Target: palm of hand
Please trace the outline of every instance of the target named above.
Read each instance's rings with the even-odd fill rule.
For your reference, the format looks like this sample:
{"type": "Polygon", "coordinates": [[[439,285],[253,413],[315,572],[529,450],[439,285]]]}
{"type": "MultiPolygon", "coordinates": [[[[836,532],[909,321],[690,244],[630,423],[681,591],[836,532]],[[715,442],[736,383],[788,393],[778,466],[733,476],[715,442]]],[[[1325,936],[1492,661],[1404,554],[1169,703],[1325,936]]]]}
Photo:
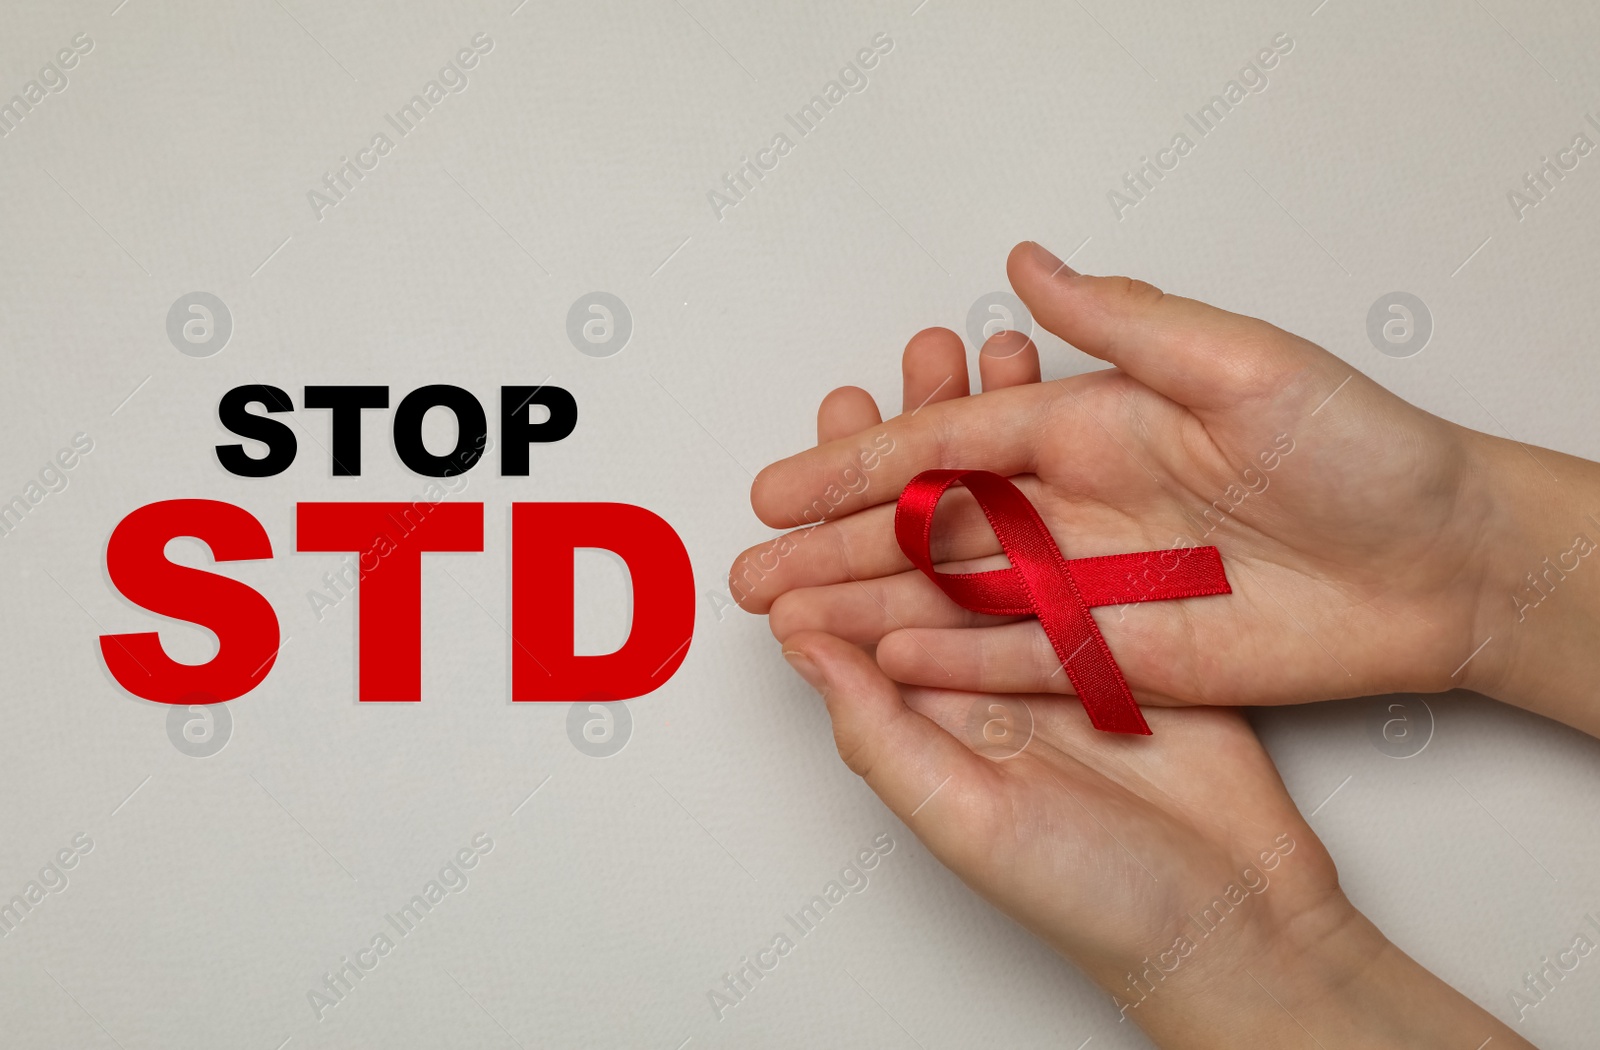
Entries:
{"type": "Polygon", "coordinates": [[[840,753],[945,865],[981,894],[1077,963],[1102,985],[1115,990],[1157,958],[1165,972],[1181,964],[1241,979],[1240,969],[1286,924],[1343,901],[1332,862],[1298,812],[1255,735],[1238,711],[1210,708],[1149,711],[1153,737],[1129,737],[1097,732],[1075,705],[1053,696],[1011,697],[1000,712],[992,695],[899,686],[887,678],[864,651],[836,637],[803,631],[785,643],[829,667],[824,689],[840,753]],[[995,739],[980,728],[988,718],[1004,719],[1007,732],[999,755],[982,745],[995,739]]]}
{"type": "MultiPolygon", "coordinates": [[[[1081,714],[1054,698],[1036,697],[1029,703],[1034,733],[1025,750],[1004,761],[968,765],[912,822],[939,858],[977,890],[1113,988],[1121,975],[1185,937],[1198,945],[1218,922],[1217,899],[1244,905],[1237,886],[1259,894],[1275,881],[1282,889],[1267,903],[1274,915],[1297,914],[1337,895],[1337,878],[1330,859],[1299,816],[1269,759],[1238,712],[1206,709],[1151,713],[1154,738],[1113,737],[1090,729],[1081,714]]],[[[1266,913],[1252,914],[1246,907],[1229,929],[1272,926],[1266,913]]],[[[932,711],[942,725],[942,700],[911,700],[912,709],[932,711]]],[[[952,714],[965,714],[964,696],[952,714]]]]}
{"type": "MultiPolygon", "coordinates": [[[[1023,377],[968,398],[959,340],[937,330],[920,335],[907,350],[907,407],[917,386],[960,374],[937,398],[877,429],[897,442],[878,479],[848,515],[821,525],[818,535],[745,594],[747,608],[770,612],[775,635],[818,628],[873,646],[889,676],[908,684],[996,692],[1071,692],[1071,685],[1037,621],[1015,622],[965,613],[911,568],[893,540],[889,500],[913,474],[930,467],[980,467],[1014,475],[1069,558],[1214,543],[1222,550],[1234,595],[1103,608],[1095,613],[1139,701],[1158,704],[1279,704],[1401,690],[1443,690],[1474,645],[1489,498],[1475,491],[1454,428],[1404,403],[1307,342],[1253,321],[1278,343],[1279,364],[1189,382],[1200,404],[1190,408],[1117,368],[1040,384],[1034,349],[1012,333],[1008,363],[1028,357],[1023,377]]],[[[946,496],[935,531],[935,558],[969,570],[1002,565],[999,544],[975,503],[959,491],[946,496]]],[[[779,507],[786,487],[823,484],[837,459],[867,441],[870,429],[764,471],[755,498],[779,507]]]]}
{"type": "MultiPolygon", "coordinates": [[[[1281,704],[1399,690],[1448,689],[1452,672],[1476,644],[1472,629],[1485,554],[1476,549],[1488,500],[1474,495],[1453,447],[1444,440],[1398,456],[1382,443],[1394,433],[1384,415],[1396,409],[1438,424],[1362,380],[1317,411],[1332,383],[1246,400],[1228,416],[1205,418],[1112,369],[1039,386],[1038,458],[1032,475],[1019,480],[1068,558],[1209,544],[1220,547],[1234,593],[1228,597],[1164,601],[1102,609],[1096,614],[1138,699],[1157,704],[1281,704]]],[[[1071,685],[1036,620],[1009,624],[954,612],[915,577],[885,580],[884,602],[901,595],[900,623],[878,640],[880,661],[891,676],[909,683],[993,691],[1071,691],[1071,685]]],[[[998,565],[999,544],[970,501],[949,515],[961,532],[958,557],[998,565]]],[[[948,409],[982,413],[981,396],[948,409]]],[[[1148,580],[1159,581],[1161,559],[1152,559],[1148,580]]]]}

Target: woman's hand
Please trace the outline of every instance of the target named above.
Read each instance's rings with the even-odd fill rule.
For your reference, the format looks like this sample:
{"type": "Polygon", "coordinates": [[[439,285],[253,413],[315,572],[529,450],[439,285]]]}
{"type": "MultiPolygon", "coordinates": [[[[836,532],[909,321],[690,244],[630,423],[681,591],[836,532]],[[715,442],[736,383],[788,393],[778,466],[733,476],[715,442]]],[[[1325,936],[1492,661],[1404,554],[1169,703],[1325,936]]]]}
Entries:
{"type": "MultiPolygon", "coordinates": [[[[1289,798],[1270,760],[1240,713],[1208,705],[1283,702],[1403,688],[1448,688],[1486,613],[1485,585],[1512,560],[1496,549],[1510,527],[1478,469],[1501,448],[1399,401],[1318,348],[1269,326],[1118,279],[1080,278],[1026,244],[1009,261],[1014,283],[1042,324],[1119,368],[1041,385],[1036,348],[1015,332],[994,336],[979,355],[984,394],[969,397],[963,348],[952,332],[927,330],[906,348],[904,413],[886,425],[869,395],[852,387],[834,391],[818,413],[819,447],[763,471],[752,500],[768,525],[822,524],[752,548],[736,563],[729,583],[744,607],[769,614],[787,658],[826,698],[840,755],[952,871],[1082,968],[1112,996],[1112,1006],[1166,1047],[1513,1047],[1529,1045],[1399,951],[1343,897],[1332,862],[1289,798]],[[981,467],[1017,477],[1070,557],[1204,543],[1221,546],[1235,595],[1095,611],[1139,699],[1188,709],[1147,710],[1153,738],[1100,734],[1091,728],[1037,623],[967,615],[910,566],[893,540],[892,503],[911,476],[930,467],[981,467]]],[[[944,499],[934,554],[950,570],[1001,565],[998,544],[977,506],[958,489],[944,499]]]]}
{"type": "Polygon", "coordinates": [[[826,699],[840,755],[946,865],[974,889],[1077,964],[1112,997],[1110,1007],[1168,1048],[1422,1048],[1527,1047],[1526,1043],[1394,947],[1344,898],[1330,857],[1291,801],[1270,759],[1239,711],[1213,708],[1151,710],[1151,738],[1094,731],[1080,708],[1055,696],[1006,697],[896,685],[861,648],[828,634],[808,629],[785,639],[785,657],[826,699]]]}
{"type": "MultiPolygon", "coordinates": [[[[1477,688],[1596,731],[1600,717],[1580,691],[1583,671],[1569,670],[1568,695],[1550,687],[1550,649],[1569,655],[1600,623],[1600,615],[1545,616],[1542,633],[1522,629],[1542,557],[1577,559],[1577,533],[1600,539],[1600,523],[1584,518],[1582,492],[1600,509],[1595,465],[1497,440],[1437,418],[1391,394],[1333,355],[1269,324],[1170,295],[1135,280],[1079,276],[1036,245],[1024,243],[1008,259],[1011,282],[1041,325],[1115,368],[1042,384],[1036,348],[1017,332],[992,337],[978,359],[985,392],[969,396],[963,344],[946,329],[925,330],[905,350],[905,412],[883,424],[869,395],[853,388],[834,391],[819,414],[821,445],[762,470],[751,495],[758,517],[776,527],[824,523],[752,548],[734,564],[729,586],[745,609],[769,613],[776,637],[816,628],[871,647],[889,677],[908,684],[985,692],[1071,692],[1071,685],[1038,622],[977,616],[959,608],[908,563],[892,534],[893,503],[909,478],[930,467],[982,468],[1013,476],[1041,513],[1067,558],[1213,543],[1221,549],[1233,595],[1097,609],[1094,613],[1137,699],[1143,704],[1280,704],[1393,692],[1477,688]]],[[[969,495],[954,489],[942,503],[933,554],[950,569],[1004,565],[993,531],[969,495]]],[[[1568,608],[1600,610],[1600,570],[1590,570],[1592,600],[1572,595],[1568,608]]]]}

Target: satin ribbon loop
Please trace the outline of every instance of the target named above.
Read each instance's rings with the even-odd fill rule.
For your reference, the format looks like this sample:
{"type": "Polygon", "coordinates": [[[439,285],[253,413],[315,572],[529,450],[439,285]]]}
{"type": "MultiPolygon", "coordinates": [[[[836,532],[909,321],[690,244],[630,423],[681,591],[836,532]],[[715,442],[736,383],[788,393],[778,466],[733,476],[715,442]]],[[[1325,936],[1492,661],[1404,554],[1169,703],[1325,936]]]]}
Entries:
{"type": "Polygon", "coordinates": [[[1033,505],[1009,479],[985,470],[934,469],[920,473],[907,485],[896,507],[895,530],[898,543],[911,562],[960,606],[975,612],[999,616],[1037,616],[1095,728],[1103,731],[1147,735],[1151,732],[1090,610],[1095,607],[1231,593],[1218,550],[1210,545],[1066,560],[1033,505]],[[958,482],[966,486],[985,514],[1012,566],[974,573],[940,573],[930,557],[934,512],[942,495],[958,482]]]}

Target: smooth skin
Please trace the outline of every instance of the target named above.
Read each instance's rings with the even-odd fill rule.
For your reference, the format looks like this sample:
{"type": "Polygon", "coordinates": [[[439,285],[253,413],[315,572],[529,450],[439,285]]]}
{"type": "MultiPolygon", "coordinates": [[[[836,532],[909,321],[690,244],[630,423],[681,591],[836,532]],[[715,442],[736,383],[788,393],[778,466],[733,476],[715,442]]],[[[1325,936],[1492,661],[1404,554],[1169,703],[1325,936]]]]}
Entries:
{"type": "MultiPolygon", "coordinates": [[[[1600,588],[1579,568],[1531,590],[1525,574],[1572,562],[1576,535],[1600,536],[1584,500],[1600,510],[1600,467],[1467,430],[1412,407],[1315,345],[1268,325],[1121,278],[1080,276],[1036,244],[1024,243],[1007,260],[1013,286],[1040,325],[1114,368],[1041,384],[1037,348],[1018,332],[993,336],[978,355],[983,393],[970,394],[961,339],[940,328],[920,332],[905,349],[903,412],[885,424],[869,394],[851,387],[833,391],[818,410],[818,447],[766,468],[751,492],[758,517],[775,528],[795,524],[823,491],[836,509],[815,529],[756,546],[736,560],[729,583],[744,608],[767,614],[791,664],[825,696],[841,756],[948,867],[1086,971],[1163,1047],[1461,1047],[1530,1045],[1395,948],[1341,893],[1333,863],[1295,808],[1265,751],[1235,707],[1467,686],[1596,732],[1600,719],[1583,686],[1596,658],[1584,654],[1600,622],[1600,588]],[[1209,543],[1221,547],[1234,595],[1094,610],[1155,734],[1147,739],[1096,733],[1067,694],[1071,688],[1038,624],[965,613],[910,566],[892,536],[893,501],[913,475],[932,467],[984,468],[1015,477],[1070,557],[1209,543]],[[1285,839],[1295,845],[1265,875],[1271,882],[1206,934],[1194,917],[1285,839]],[[1025,749],[999,761],[972,728],[996,702],[1033,727],[1025,749]],[[1193,948],[1167,976],[1149,969],[1185,935],[1193,948]]],[[[972,499],[957,489],[941,504],[933,554],[947,571],[1004,565],[996,539],[972,499]]]]}

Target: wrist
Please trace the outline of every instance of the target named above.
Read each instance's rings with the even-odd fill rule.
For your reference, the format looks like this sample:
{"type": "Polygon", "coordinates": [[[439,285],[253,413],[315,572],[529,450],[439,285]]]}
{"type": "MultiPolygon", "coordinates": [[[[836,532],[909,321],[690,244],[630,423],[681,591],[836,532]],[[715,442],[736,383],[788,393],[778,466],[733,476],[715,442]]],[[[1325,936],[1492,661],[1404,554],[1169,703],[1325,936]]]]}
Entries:
{"type": "Polygon", "coordinates": [[[1261,1047],[1296,1046],[1305,1042],[1297,1007],[1312,997],[1343,1000],[1361,984],[1361,969],[1370,964],[1372,943],[1359,944],[1370,925],[1337,889],[1329,898],[1291,915],[1261,915],[1253,922],[1235,927],[1196,948],[1190,972],[1151,990],[1123,1015],[1139,1024],[1157,1045],[1168,1050],[1219,1050],[1241,1046],[1261,1047]]]}
{"type": "Polygon", "coordinates": [[[1482,645],[1458,678],[1457,685],[1564,722],[1592,734],[1600,734],[1600,710],[1592,701],[1592,683],[1600,668],[1592,640],[1600,634],[1600,465],[1572,457],[1473,432],[1473,472],[1494,495],[1479,555],[1483,561],[1482,584],[1469,652],[1482,645]]]}
{"type": "Polygon", "coordinates": [[[1226,955],[1215,957],[1185,985],[1173,984],[1163,1002],[1148,999],[1149,1012],[1134,1017],[1157,1045],[1169,1050],[1229,1050],[1240,1046],[1298,1048],[1314,1043],[1330,1049],[1359,1046],[1367,1050],[1419,1050],[1476,1047],[1493,1037],[1496,1046],[1525,1047],[1530,1045],[1402,952],[1338,891],[1315,906],[1241,933],[1226,955]]]}

